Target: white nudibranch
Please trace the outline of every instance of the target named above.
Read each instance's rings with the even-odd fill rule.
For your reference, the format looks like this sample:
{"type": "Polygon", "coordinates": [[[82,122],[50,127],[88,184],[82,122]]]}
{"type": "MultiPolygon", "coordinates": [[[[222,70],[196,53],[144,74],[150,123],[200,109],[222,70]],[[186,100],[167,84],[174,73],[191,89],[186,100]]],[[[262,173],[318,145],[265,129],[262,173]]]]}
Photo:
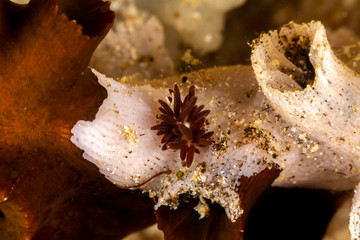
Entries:
{"type": "Polygon", "coordinates": [[[208,199],[223,206],[229,218],[234,222],[241,214],[239,195],[236,190],[240,183],[241,176],[250,177],[271,166],[277,165],[284,170],[274,184],[278,186],[294,186],[341,190],[352,189],[360,179],[359,101],[359,77],[339,61],[334,55],[326,38],[324,27],[318,22],[298,25],[292,22],[278,31],[271,31],[267,34],[263,34],[253,43],[252,66],[219,67],[186,74],[187,83],[181,83],[182,76],[156,80],[145,80],[122,83],[106,77],[93,70],[101,85],[106,88],[108,95],[99,110],[94,121],[79,121],[72,130],[73,136],[71,140],[80,148],[84,150],[84,158],[94,163],[105,177],[121,188],[141,189],[158,200],[155,208],[164,205],[176,208],[179,203],[179,194],[186,194],[201,199],[208,199]],[[171,149],[162,152],[161,136],[150,128],[160,123],[155,116],[160,113],[158,99],[165,100],[169,90],[176,82],[184,96],[191,86],[195,84],[198,105],[204,105],[210,112],[204,125],[204,131],[214,132],[212,146],[202,148],[188,167],[184,167],[179,160],[179,153],[171,149]]]}

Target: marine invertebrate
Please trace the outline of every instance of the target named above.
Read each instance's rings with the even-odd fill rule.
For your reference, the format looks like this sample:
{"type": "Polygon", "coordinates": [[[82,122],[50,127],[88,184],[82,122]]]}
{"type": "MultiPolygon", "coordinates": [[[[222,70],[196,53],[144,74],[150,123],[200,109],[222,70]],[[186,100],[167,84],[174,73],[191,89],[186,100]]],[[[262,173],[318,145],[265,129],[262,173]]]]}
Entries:
{"type": "MultiPolygon", "coordinates": [[[[101,1],[83,1],[90,8],[80,12],[70,1],[48,1],[34,0],[26,7],[19,7],[8,2],[1,2],[2,19],[1,24],[2,45],[1,64],[1,138],[0,171],[1,197],[0,209],[1,227],[15,230],[16,237],[40,239],[59,236],[65,238],[91,238],[93,234],[103,238],[111,237],[118,238],[135,229],[152,222],[151,202],[128,190],[117,188],[103,179],[94,167],[82,159],[80,150],[70,143],[70,129],[78,119],[90,121],[105,94],[98,86],[93,75],[86,67],[92,51],[110,26],[112,15],[101,1]],[[70,16],[82,24],[83,28],[66,17],[70,16]],[[102,24],[94,25],[89,19],[95,19],[102,24]],[[92,219],[108,219],[104,221],[93,223],[92,219]],[[48,66],[49,59],[53,60],[53,66],[48,66]],[[88,235],[83,235],[82,229],[86,229],[88,235]],[[20,14],[22,18],[14,18],[15,14],[20,14]],[[97,17],[89,18],[88,13],[97,17]],[[54,46],[62,46],[59,51],[54,46]],[[83,210],[84,206],[92,206],[83,210]],[[110,218],[112,224],[107,224],[110,218]]],[[[95,130],[92,143],[81,137],[82,131],[81,124],[92,127],[87,121],[79,123],[74,141],[82,140],[86,149],[85,157],[95,160],[99,155],[104,162],[97,163],[108,178],[124,188],[132,187],[147,191],[158,200],[157,208],[162,228],[171,236],[168,226],[164,220],[167,214],[162,205],[168,205],[176,209],[181,201],[179,194],[201,199],[195,207],[202,217],[208,214],[210,220],[215,212],[207,213],[207,204],[212,200],[224,206],[231,220],[242,219],[247,210],[244,204],[252,194],[245,195],[252,186],[249,182],[272,170],[267,170],[275,163],[287,169],[286,185],[305,185],[318,180],[299,173],[294,179],[289,174],[292,164],[306,164],[305,155],[315,161],[323,162],[329,155],[322,157],[318,150],[338,151],[333,142],[344,141],[356,149],[347,155],[340,151],[332,165],[328,162],[318,170],[330,171],[329,178],[332,182],[325,184],[326,176],[322,175],[318,187],[328,187],[336,181],[345,181],[345,188],[349,188],[358,180],[355,170],[359,166],[350,164],[345,172],[336,168],[358,157],[356,148],[357,137],[348,132],[334,140],[331,135],[321,136],[321,129],[312,130],[303,122],[297,120],[295,131],[286,129],[292,122],[292,116],[279,116],[276,102],[267,91],[257,92],[258,86],[250,67],[238,66],[206,70],[190,74],[189,80],[198,86],[204,102],[216,113],[209,120],[209,129],[215,132],[215,143],[213,147],[202,152],[188,169],[182,167],[174,154],[166,153],[152,155],[139,144],[152,142],[154,133],[139,131],[143,123],[153,117],[155,105],[153,100],[164,94],[169,85],[180,81],[178,77],[167,79],[168,83],[158,80],[126,84],[118,86],[114,81],[98,74],[99,80],[109,91],[109,100],[119,92],[122,100],[139,105],[134,111],[125,108],[117,109],[112,105],[98,115],[98,119],[105,120],[106,128],[98,122],[101,131],[95,130]],[[106,143],[119,143],[128,153],[117,159],[121,165],[126,158],[139,159],[133,163],[142,166],[150,155],[149,163],[145,162],[145,174],[136,179],[138,173],[125,164],[122,171],[131,170],[127,175],[118,172],[112,158],[115,147],[106,143]],[[134,113],[139,108],[146,118],[138,120],[134,113]],[[101,143],[105,148],[91,152],[91,146],[101,143]],[[120,127],[113,124],[114,118],[121,118],[120,127]],[[144,106],[153,108],[147,112],[144,106]],[[343,175],[334,179],[334,174],[343,175]],[[133,152],[136,157],[129,157],[133,152]]],[[[297,44],[305,50],[318,47],[311,33],[315,28],[321,36],[321,26],[308,24],[302,32],[296,24],[290,31],[308,37],[309,45],[292,38],[288,43],[293,46],[297,44]]],[[[339,101],[357,104],[356,89],[351,92],[352,87],[344,83],[341,95],[356,95],[353,101],[337,96],[339,101]]],[[[265,74],[279,74],[278,69],[286,74],[292,73],[292,68],[269,69],[268,61],[262,67],[265,74]]],[[[329,67],[320,63],[321,71],[315,72],[323,82],[329,67]]],[[[276,65],[270,50],[262,56],[276,65]]],[[[302,88],[296,89],[294,95],[302,96],[298,91],[306,90],[308,84],[306,80],[302,88]]],[[[266,185],[272,182],[272,176],[259,184],[266,185]]],[[[262,85],[264,80],[261,75],[257,75],[262,88],[270,88],[262,85]]],[[[343,123],[350,129],[357,128],[356,124],[343,123]]],[[[233,227],[231,234],[239,235],[239,228],[233,227]]],[[[232,226],[226,218],[221,218],[225,226],[232,226]]],[[[198,234],[205,233],[210,225],[205,225],[198,234]]],[[[162,148],[157,144],[149,144],[156,151],[162,148]]],[[[155,123],[154,119],[145,124],[147,129],[155,123]]],[[[309,60],[310,64],[317,63],[318,54],[314,58],[309,60]]],[[[319,88],[316,82],[310,81],[310,87],[319,88]]],[[[322,44],[328,46],[322,34],[322,44]]],[[[328,125],[336,126],[339,122],[335,121],[328,125]]],[[[188,89],[186,83],[180,89],[188,89]]],[[[341,87],[341,81],[334,84],[341,87]]],[[[271,89],[270,93],[279,94],[271,89]]],[[[274,84],[271,77],[269,84],[274,84]]]]}
{"type": "Polygon", "coordinates": [[[115,78],[120,76],[129,75],[140,73],[142,77],[150,79],[166,76],[174,74],[174,65],[168,54],[165,44],[164,28],[156,16],[151,15],[144,11],[136,8],[133,4],[124,4],[121,8],[116,11],[116,15],[114,25],[95,51],[91,59],[90,66],[107,75],[107,76],[115,78]]]}
{"type": "MultiPolygon", "coordinates": [[[[294,130],[292,134],[299,134],[298,140],[309,144],[307,148],[303,148],[301,152],[304,157],[289,159],[284,164],[282,175],[274,184],[280,186],[301,186],[321,188],[336,190],[351,190],[357,185],[360,179],[359,173],[360,165],[359,110],[360,76],[342,63],[333,53],[326,37],[325,29],[320,22],[312,22],[305,24],[297,24],[292,22],[277,31],[271,31],[267,34],[263,34],[259,40],[255,41],[252,58],[253,67],[260,86],[266,98],[283,119],[294,124],[294,130]],[[299,58],[300,51],[306,53],[301,55],[307,58],[299,58]],[[288,182],[287,178],[293,182],[288,182]]],[[[355,191],[349,225],[352,239],[359,239],[359,186],[355,191]]]]}
{"type": "MultiPolygon", "coordinates": [[[[165,79],[136,81],[131,82],[128,78],[123,84],[94,71],[102,85],[107,88],[109,95],[100,108],[94,121],[79,121],[72,130],[73,135],[71,139],[76,145],[85,150],[84,157],[98,166],[99,170],[111,181],[123,188],[137,188],[141,189],[157,199],[156,209],[164,205],[175,209],[181,202],[179,198],[180,194],[186,194],[191,198],[201,197],[218,203],[224,207],[230,219],[234,221],[240,217],[242,211],[240,207],[241,203],[237,189],[241,188],[241,177],[252,177],[272,166],[263,158],[277,141],[268,142],[258,149],[259,141],[266,141],[264,136],[253,136],[245,141],[241,140],[248,126],[247,122],[239,122],[238,117],[250,115],[249,122],[256,122],[258,115],[253,113],[254,109],[253,105],[259,100],[255,94],[249,97],[246,92],[254,92],[257,86],[250,67],[238,66],[218,68],[187,74],[188,82],[180,85],[183,76],[165,79]],[[175,82],[179,84],[179,92],[188,89],[187,83],[197,85],[197,97],[212,113],[207,126],[209,131],[214,131],[214,146],[210,148],[204,148],[197,156],[189,168],[184,168],[178,158],[178,154],[173,151],[161,151],[161,145],[155,131],[150,128],[157,124],[154,115],[158,113],[158,107],[157,100],[162,98],[175,82]],[[236,84],[239,78],[243,80],[243,84],[236,84]],[[225,79],[228,84],[220,84],[225,79]],[[236,92],[245,93],[240,95],[236,92]]],[[[254,123],[254,128],[260,130],[254,123]]]]}
{"type": "Polygon", "coordinates": [[[189,92],[182,101],[178,85],[175,82],[174,89],[169,89],[169,91],[172,95],[172,97],[168,97],[169,102],[174,106],[172,110],[167,103],[160,99],[158,101],[162,107],[158,109],[163,113],[156,115],[157,118],[163,120],[161,123],[155,126],[151,127],[151,130],[158,130],[157,135],[164,135],[161,141],[164,144],[161,150],[172,149],[180,149],[180,158],[183,162],[186,157],[186,166],[190,167],[193,161],[194,155],[195,153],[199,154],[200,150],[196,147],[208,147],[213,143],[209,139],[215,132],[206,132],[204,126],[206,119],[205,117],[211,112],[208,110],[203,110],[205,106],[204,105],[196,106],[197,98],[195,95],[195,86],[193,85],[189,88],[189,92]]]}
{"type": "MultiPolygon", "coordinates": [[[[284,121],[291,123],[291,127],[282,134],[296,140],[295,144],[291,144],[291,148],[298,152],[298,158],[288,158],[283,162],[274,161],[285,166],[281,177],[275,183],[279,186],[302,186],[324,188],[335,190],[349,190],[355,187],[360,178],[359,172],[360,140],[359,136],[360,128],[359,121],[360,115],[359,108],[360,78],[358,74],[343,64],[334,54],[327,39],[324,26],[319,22],[314,21],[306,24],[289,23],[278,31],[271,31],[263,35],[255,41],[252,57],[252,63],[258,82],[265,97],[269,103],[284,121]]],[[[295,141],[289,139],[289,143],[295,141]]]]}
{"type": "MultiPolygon", "coordinates": [[[[215,142],[212,148],[201,152],[188,169],[184,169],[176,160],[174,152],[160,151],[161,147],[155,141],[158,137],[150,129],[154,124],[153,115],[157,107],[155,103],[171,84],[179,82],[182,76],[158,80],[119,83],[95,72],[100,82],[108,91],[108,96],[93,122],[81,121],[76,124],[72,131],[74,135],[72,141],[85,151],[84,157],[96,164],[106,177],[121,187],[142,189],[157,199],[156,210],[161,206],[177,207],[180,203],[179,196],[185,194],[193,198],[210,199],[224,207],[229,218],[235,222],[241,215],[241,199],[236,189],[242,186],[240,178],[256,176],[274,164],[284,170],[281,175],[274,183],[278,186],[297,186],[341,190],[352,189],[359,180],[359,144],[357,118],[358,120],[358,75],[343,65],[334,55],[327,40],[324,28],[320,22],[311,22],[306,24],[291,23],[278,30],[263,34],[253,45],[252,65],[254,69],[255,77],[248,66],[225,67],[194,72],[186,75],[188,80],[174,89],[174,97],[178,99],[173,111],[165,102],[160,101],[162,114],[157,118],[175,125],[178,121],[171,116],[180,116],[180,92],[190,84],[195,84],[198,88],[198,96],[212,112],[207,128],[214,133],[215,142]],[[130,127],[132,134],[131,138],[123,132],[130,127]],[[138,112],[142,112],[142,118],[137,117],[138,112]],[[347,143],[346,148],[341,144],[347,143]]],[[[156,125],[155,130],[165,130],[170,134],[170,127],[165,123],[156,125]]],[[[163,140],[165,147],[169,145],[168,139],[173,135],[167,134],[163,140]]],[[[189,99],[194,97],[190,87],[189,99]]],[[[196,99],[189,106],[195,105],[196,99]]]]}

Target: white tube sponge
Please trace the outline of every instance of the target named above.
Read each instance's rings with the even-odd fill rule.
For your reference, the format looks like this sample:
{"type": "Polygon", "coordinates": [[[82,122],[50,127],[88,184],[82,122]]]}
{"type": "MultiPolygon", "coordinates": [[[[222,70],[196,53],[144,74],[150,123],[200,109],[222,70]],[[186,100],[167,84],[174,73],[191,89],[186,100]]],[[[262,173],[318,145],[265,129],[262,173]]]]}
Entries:
{"type": "Polygon", "coordinates": [[[108,76],[117,77],[131,75],[140,72],[143,78],[152,78],[172,75],[173,71],[173,63],[168,54],[165,44],[164,28],[157,18],[137,9],[132,3],[121,7],[117,13],[114,24],[107,35],[97,48],[91,60],[90,65],[108,76]]]}
{"type": "Polygon", "coordinates": [[[292,22],[278,31],[271,31],[261,37],[260,44],[254,48],[252,59],[254,69],[263,92],[284,118],[290,119],[305,131],[315,134],[322,139],[336,144],[341,140],[349,150],[354,147],[359,147],[360,141],[359,135],[360,131],[360,111],[359,107],[360,95],[359,76],[343,64],[335,57],[327,40],[325,30],[321,22],[312,22],[308,24],[299,25],[292,22]],[[307,53],[313,69],[308,69],[304,60],[300,58],[298,63],[296,57],[288,55],[301,52],[290,52],[297,47],[302,48],[307,53]],[[309,84],[303,89],[299,84],[297,78],[307,77],[312,75],[305,72],[315,72],[313,79],[305,79],[309,84]]]}
{"type": "Polygon", "coordinates": [[[328,42],[323,25],[319,22],[312,22],[305,24],[296,24],[292,22],[277,31],[271,31],[261,36],[254,44],[252,56],[252,64],[258,81],[262,91],[270,103],[283,119],[291,124],[294,129],[303,133],[303,141],[316,141],[320,147],[318,153],[327,154],[327,159],[323,157],[324,161],[318,162],[319,157],[313,154],[307,155],[308,150],[304,152],[303,160],[296,163],[301,165],[302,170],[290,173],[283,172],[283,174],[293,175],[296,182],[306,178],[310,180],[305,174],[316,176],[321,181],[327,179],[333,184],[333,189],[352,189],[359,178],[360,134],[360,79],[358,75],[343,64],[335,57],[328,42]],[[347,180],[341,184],[336,184],[337,179],[341,179],[343,174],[347,180]]]}
{"type": "Polygon", "coordinates": [[[214,138],[215,143],[213,147],[200,148],[201,153],[196,155],[193,163],[190,168],[182,167],[178,151],[171,150],[161,151],[160,137],[149,128],[157,124],[155,115],[159,113],[158,99],[165,100],[174,81],[178,81],[180,87],[183,93],[191,85],[179,83],[181,78],[176,77],[165,80],[156,80],[148,81],[153,86],[147,85],[146,81],[142,81],[141,85],[123,84],[94,71],[102,85],[107,89],[108,95],[98,112],[93,122],[79,121],[72,130],[73,136],[71,140],[79,147],[84,150],[84,158],[94,163],[99,169],[110,181],[123,188],[138,188],[149,192],[151,197],[156,196],[158,200],[157,207],[165,204],[175,209],[179,203],[178,196],[187,192],[191,197],[202,197],[221,204],[225,209],[230,219],[235,220],[241,215],[240,200],[236,189],[242,176],[250,177],[269,166],[266,162],[267,148],[271,149],[272,143],[268,143],[262,147],[258,147],[257,140],[265,141],[266,133],[255,133],[255,127],[249,131],[247,140],[242,141],[246,125],[258,118],[259,113],[255,107],[261,100],[256,93],[257,85],[250,67],[234,67],[208,70],[202,74],[198,73],[188,76],[188,82],[193,82],[196,86],[196,94],[199,104],[205,104],[206,108],[211,110],[206,127],[210,131],[215,131],[214,138]],[[241,123],[237,119],[244,119],[241,123]],[[208,76],[213,76],[211,81],[208,76]],[[249,92],[254,92],[250,97],[249,92]]]}
{"type": "Polygon", "coordinates": [[[72,130],[73,136],[71,140],[84,151],[84,157],[95,164],[108,180],[123,188],[136,188],[147,192],[158,200],[156,207],[166,205],[175,208],[179,205],[179,194],[186,194],[191,197],[206,198],[223,206],[231,220],[236,220],[241,215],[240,200],[237,191],[242,176],[250,177],[273,165],[277,165],[284,170],[275,182],[276,186],[305,187],[341,190],[353,189],[360,180],[359,142],[359,77],[335,58],[328,43],[323,26],[318,21],[300,25],[291,23],[278,31],[272,31],[268,34],[263,34],[254,44],[252,59],[255,77],[250,66],[238,66],[207,69],[181,76],[155,80],[145,80],[122,83],[106,77],[94,71],[101,85],[107,89],[108,95],[96,116],[95,120],[91,122],[79,121],[72,130]],[[182,167],[178,152],[171,150],[161,151],[160,137],[150,128],[158,123],[155,116],[159,113],[157,99],[165,100],[175,81],[183,94],[187,92],[189,87],[194,83],[199,105],[203,104],[211,111],[207,118],[206,130],[215,132],[212,147],[202,148],[189,168],[182,167]]]}

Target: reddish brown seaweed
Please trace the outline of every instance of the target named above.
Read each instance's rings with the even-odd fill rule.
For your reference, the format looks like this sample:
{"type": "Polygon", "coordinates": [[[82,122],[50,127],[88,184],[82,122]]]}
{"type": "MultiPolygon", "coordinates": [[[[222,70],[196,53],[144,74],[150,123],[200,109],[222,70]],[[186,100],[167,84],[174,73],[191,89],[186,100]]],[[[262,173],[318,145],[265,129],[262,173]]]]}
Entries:
{"type": "Polygon", "coordinates": [[[106,94],[97,82],[95,77],[87,68],[92,53],[111,26],[114,15],[109,9],[109,4],[98,0],[61,1],[49,0],[33,0],[25,7],[3,0],[0,4],[0,174],[0,239],[104,239],[118,239],[130,232],[146,226],[154,222],[151,200],[137,192],[122,190],[105,180],[94,166],[82,158],[80,150],[70,142],[70,129],[80,119],[92,119],[106,94]]]}

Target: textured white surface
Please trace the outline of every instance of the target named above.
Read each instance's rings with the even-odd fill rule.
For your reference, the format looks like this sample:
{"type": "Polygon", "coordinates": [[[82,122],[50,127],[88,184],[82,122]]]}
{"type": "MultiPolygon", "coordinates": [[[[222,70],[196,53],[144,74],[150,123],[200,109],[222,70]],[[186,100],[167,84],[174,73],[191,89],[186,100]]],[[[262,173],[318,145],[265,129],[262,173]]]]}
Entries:
{"type": "Polygon", "coordinates": [[[359,77],[336,59],[329,46],[323,26],[317,22],[299,25],[291,23],[280,30],[261,35],[260,39],[254,44],[252,62],[256,77],[251,66],[239,66],[215,68],[189,73],[185,84],[181,81],[183,76],[157,80],[132,81],[128,78],[123,84],[94,71],[100,82],[108,91],[108,97],[100,108],[95,120],[91,122],[79,121],[72,130],[74,135],[71,140],[84,151],[84,157],[98,166],[101,172],[112,182],[123,188],[139,188],[149,193],[150,197],[156,197],[158,201],[156,207],[167,205],[173,208],[178,207],[180,194],[186,193],[193,197],[202,197],[218,203],[224,207],[230,219],[234,220],[241,215],[240,202],[236,189],[242,176],[252,176],[275,163],[284,169],[274,185],[344,190],[353,189],[360,179],[359,148],[359,77]],[[189,169],[182,167],[179,158],[179,153],[171,150],[161,151],[160,137],[149,128],[157,123],[155,115],[159,113],[157,99],[165,99],[169,95],[168,88],[172,88],[175,81],[179,84],[183,97],[191,84],[195,84],[199,105],[204,104],[211,112],[208,117],[207,130],[215,132],[213,139],[216,143],[210,148],[202,149],[189,169]],[[308,41],[303,47],[307,48],[309,60],[315,70],[315,78],[308,81],[312,84],[303,89],[290,75],[291,71],[298,71],[285,54],[288,49],[287,43],[293,42],[294,37],[301,40],[299,44],[308,41]],[[288,70],[284,71],[284,65],[288,70]]]}
{"type": "MultiPolygon", "coordinates": [[[[158,196],[158,205],[169,205],[175,208],[178,204],[178,195],[182,193],[190,193],[194,196],[202,196],[217,202],[224,206],[232,220],[240,215],[240,201],[236,192],[236,186],[241,176],[250,176],[261,171],[267,167],[266,160],[267,150],[258,147],[256,141],[242,141],[244,129],[257,119],[261,113],[253,107],[261,101],[256,93],[257,85],[249,67],[234,67],[218,73],[214,70],[210,70],[209,74],[215,76],[211,82],[214,86],[209,89],[210,83],[200,81],[207,73],[199,75],[189,76],[189,81],[195,80],[199,83],[196,92],[199,99],[199,104],[205,104],[207,109],[212,111],[208,118],[209,122],[208,130],[215,131],[214,141],[226,145],[217,150],[209,148],[202,149],[200,154],[196,156],[190,169],[182,168],[178,153],[171,150],[161,151],[160,137],[156,135],[156,131],[151,131],[150,127],[156,124],[155,116],[158,112],[159,105],[156,99],[164,99],[168,94],[168,87],[153,88],[148,85],[130,86],[122,84],[95,72],[99,79],[100,84],[107,88],[108,97],[100,108],[93,122],[79,121],[72,131],[74,135],[71,139],[76,145],[85,150],[84,157],[98,166],[101,172],[111,181],[121,187],[135,187],[143,182],[147,183],[138,187],[149,192],[151,196],[158,196]],[[125,126],[130,127],[136,134],[137,141],[131,141],[123,135],[125,126]],[[252,96],[246,95],[250,91],[255,92],[252,96]],[[183,174],[183,178],[179,179],[178,173],[183,174]],[[241,123],[237,120],[246,118],[241,123]],[[169,170],[171,174],[165,174],[169,170]]],[[[190,84],[180,84],[181,88],[187,90],[190,84]]],[[[168,81],[180,80],[178,77],[168,81]]]]}
{"type": "Polygon", "coordinates": [[[173,64],[164,45],[164,30],[162,25],[156,17],[138,9],[132,4],[124,4],[117,10],[114,25],[94,53],[90,65],[105,74],[114,78],[140,73],[142,78],[155,78],[172,75],[173,71],[173,64]]]}
{"type": "Polygon", "coordinates": [[[252,64],[258,81],[262,91],[275,110],[285,121],[289,122],[297,135],[302,136],[300,140],[305,143],[297,146],[303,149],[300,159],[290,159],[285,163],[282,178],[278,180],[277,185],[284,186],[290,178],[300,186],[317,187],[340,190],[352,189],[360,179],[359,177],[360,163],[359,159],[360,153],[360,93],[359,76],[343,64],[335,57],[327,40],[325,30],[321,22],[312,22],[307,24],[301,24],[290,23],[278,31],[271,31],[267,34],[262,35],[254,47],[252,57],[252,64]],[[287,58],[288,44],[294,39],[304,42],[309,41],[308,50],[309,59],[315,71],[315,76],[313,84],[303,89],[294,79],[297,71],[302,71],[287,58]]]}

